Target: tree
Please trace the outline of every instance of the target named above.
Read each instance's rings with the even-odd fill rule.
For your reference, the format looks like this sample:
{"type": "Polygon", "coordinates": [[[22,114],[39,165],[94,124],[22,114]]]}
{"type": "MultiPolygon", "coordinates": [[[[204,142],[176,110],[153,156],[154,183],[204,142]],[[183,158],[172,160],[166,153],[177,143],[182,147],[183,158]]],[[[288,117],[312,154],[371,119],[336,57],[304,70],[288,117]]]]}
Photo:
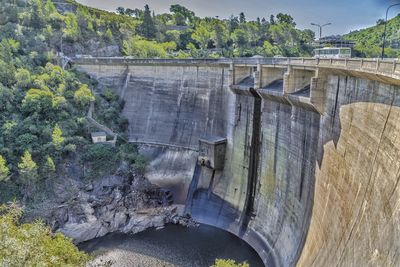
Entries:
{"type": "Polygon", "coordinates": [[[31,155],[29,151],[25,151],[23,155],[20,160],[20,163],[18,164],[19,176],[21,180],[27,187],[28,191],[26,193],[30,192],[29,190],[31,189],[30,187],[32,184],[38,177],[37,169],[38,169],[37,165],[33,160],[31,155]]]}
{"type": "Polygon", "coordinates": [[[179,26],[185,26],[186,24],[186,19],[184,15],[180,13],[176,13],[174,16],[175,24],[179,26]]]}
{"type": "Polygon", "coordinates": [[[270,43],[271,42],[265,41],[263,45],[263,49],[264,49],[265,56],[270,57],[281,54],[281,51],[279,47],[275,46],[274,46],[270,43]]]}
{"type": "Polygon", "coordinates": [[[278,21],[278,23],[282,24],[285,23],[293,26],[294,27],[296,26],[296,22],[295,24],[293,17],[287,14],[279,13],[278,13],[276,17],[278,21]]]}
{"type": "Polygon", "coordinates": [[[231,15],[231,16],[229,20],[229,32],[231,33],[239,27],[239,21],[238,17],[231,15]]]}
{"type": "Polygon", "coordinates": [[[4,159],[2,155],[0,155],[0,182],[7,181],[9,178],[10,171],[7,165],[7,163],[5,159],[4,159]]]}
{"type": "Polygon", "coordinates": [[[146,38],[151,39],[155,37],[157,31],[153,20],[149,6],[146,3],[143,17],[143,21],[140,27],[140,31],[142,35],[146,38]]]}
{"type": "Polygon", "coordinates": [[[276,24],[274,15],[270,15],[270,24],[272,25],[276,24]]]}
{"type": "Polygon", "coordinates": [[[53,107],[54,94],[48,90],[44,90],[32,88],[33,89],[29,89],[22,102],[22,110],[28,113],[29,112],[37,112],[42,114],[46,114],[52,110],[54,106],[53,107]]]}
{"type": "Polygon", "coordinates": [[[46,0],[46,2],[44,6],[44,14],[47,19],[56,18],[59,14],[54,4],[51,0],[46,0]]]}
{"type": "Polygon", "coordinates": [[[245,24],[246,22],[246,18],[244,12],[241,12],[239,15],[239,20],[240,24],[245,24]]]}
{"type": "Polygon", "coordinates": [[[242,29],[236,29],[232,34],[232,39],[237,46],[242,49],[246,47],[248,43],[249,38],[248,33],[248,32],[242,29]]]}
{"type": "Polygon", "coordinates": [[[123,7],[117,7],[116,12],[121,15],[125,15],[125,8],[123,7]]]}
{"type": "Polygon", "coordinates": [[[104,34],[104,39],[105,37],[106,41],[111,42],[113,39],[113,35],[111,30],[109,29],[107,29],[104,34]]]}
{"type": "Polygon", "coordinates": [[[80,35],[80,29],[78,24],[78,20],[75,14],[67,12],[65,15],[65,19],[64,20],[65,24],[65,28],[63,30],[63,34],[66,38],[71,40],[72,41],[76,41],[80,35]]]}
{"type": "Polygon", "coordinates": [[[300,40],[301,44],[309,44],[315,40],[315,32],[309,29],[306,29],[300,32],[300,40]]]}
{"type": "Polygon", "coordinates": [[[11,65],[0,59],[0,83],[1,83],[6,86],[11,86],[15,81],[15,69],[13,65],[11,65]]]}
{"type": "Polygon", "coordinates": [[[379,19],[376,21],[376,25],[383,25],[385,22],[385,20],[383,19],[379,19]]]}
{"type": "Polygon", "coordinates": [[[53,131],[52,136],[52,143],[56,150],[58,150],[58,151],[62,149],[62,146],[65,140],[65,138],[61,135],[63,134],[62,131],[58,125],[59,124],[56,124],[53,131]]]}
{"type": "Polygon", "coordinates": [[[212,40],[213,40],[215,45],[217,48],[221,48],[225,47],[227,40],[228,42],[229,36],[228,31],[225,25],[225,24],[218,20],[217,20],[214,25],[214,30],[212,36],[212,40]]]}
{"type": "Polygon", "coordinates": [[[216,259],[215,264],[209,267],[249,267],[249,264],[245,263],[237,263],[233,260],[216,259]]]}
{"type": "Polygon", "coordinates": [[[21,208],[15,203],[6,206],[1,204],[0,209],[0,245],[0,266],[84,266],[89,261],[90,257],[83,252],[80,252],[77,247],[73,244],[71,240],[60,233],[53,234],[50,228],[46,226],[43,222],[38,221],[31,223],[27,223],[21,224],[20,222],[23,212],[21,208]]]}
{"type": "Polygon", "coordinates": [[[17,70],[15,76],[16,81],[16,85],[21,88],[25,88],[29,86],[31,82],[31,76],[29,70],[22,68],[18,69],[17,70]]]}
{"type": "Polygon", "coordinates": [[[42,170],[44,175],[48,178],[52,176],[55,172],[56,171],[56,167],[54,162],[52,158],[49,156],[47,156],[47,158],[42,170]]]}
{"type": "Polygon", "coordinates": [[[130,16],[131,16],[131,17],[135,15],[135,10],[133,10],[129,8],[127,8],[124,13],[126,14],[124,15],[130,16]]]}
{"type": "Polygon", "coordinates": [[[14,56],[17,52],[20,46],[20,43],[13,39],[9,38],[7,39],[3,39],[0,43],[0,59],[6,62],[11,63],[14,61],[14,56]]]}
{"type": "Polygon", "coordinates": [[[186,25],[186,21],[192,22],[195,15],[195,13],[185,7],[178,4],[176,4],[170,6],[170,12],[174,14],[174,18],[176,25],[186,25]]]}
{"type": "Polygon", "coordinates": [[[74,94],[74,99],[76,103],[82,107],[88,105],[90,102],[95,100],[95,98],[94,96],[86,84],[83,84],[74,94]]]}
{"type": "Polygon", "coordinates": [[[163,49],[169,53],[172,53],[172,51],[176,50],[177,46],[178,45],[174,42],[173,41],[169,42],[165,42],[160,44],[160,45],[163,49]]]}
{"type": "Polygon", "coordinates": [[[133,56],[139,58],[162,58],[166,57],[166,48],[171,48],[172,42],[165,43],[163,44],[159,44],[154,41],[150,41],[135,37],[133,37],[123,42],[123,51],[125,55],[133,56]]]}
{"type": "Polygon", "coordinates": [[[3,86],[0,82],[0,121],[3,116],[6,116],[11,113],[14,107],[13,103],[14,97],[13,90],[10,89],[10,88],[3,86]]]}
{"type": "Polygon", "coordinates": [[[212,35],[212,33],[208,28],[208,26],[206,22],[205,21],[201,21],[201,23],[197,26],[195,31],[192,34],[192,38],[199,43],[201,49],[207,49],[208,44],[211,39],[212,35]]]}

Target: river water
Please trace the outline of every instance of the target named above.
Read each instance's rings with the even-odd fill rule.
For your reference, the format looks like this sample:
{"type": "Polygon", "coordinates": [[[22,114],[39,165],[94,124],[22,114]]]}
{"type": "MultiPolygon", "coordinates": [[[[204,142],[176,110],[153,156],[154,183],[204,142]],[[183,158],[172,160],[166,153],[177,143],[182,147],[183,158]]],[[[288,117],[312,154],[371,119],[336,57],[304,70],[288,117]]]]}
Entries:
{"type": "Polygon", "coordinates": [[[239,262],[247,261],[251,267],[260,267],[264,266],[261,259],[253,249],[246,243],[237,237],[230,233],[217,228],[205,225],[201,225],[196,228],[187,228],[180,226],[172,225],[168,225],[164,228],[159,230],[149,229],[145,231],[134,235],[120,234],[110,234],[106,236],[88,241],[80,244],[79,248],[89,253],[95,257],[94,263],[107,263],[111,266],[142,267],[168,267],[172,266],[189,267],[206,267],[212,265],[216,258],[233,259],[239,262]]]}

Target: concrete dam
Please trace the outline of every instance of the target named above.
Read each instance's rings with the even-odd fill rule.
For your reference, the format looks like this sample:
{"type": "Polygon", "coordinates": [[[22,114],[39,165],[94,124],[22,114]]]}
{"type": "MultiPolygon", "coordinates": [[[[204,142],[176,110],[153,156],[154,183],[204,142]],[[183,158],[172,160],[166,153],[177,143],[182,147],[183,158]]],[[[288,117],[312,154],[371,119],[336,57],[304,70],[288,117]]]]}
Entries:
{"type": "Polygon", "coordinates": [[[146,176],[154,183],[173,191],[176,204],[186,204],[186,209],[197,221],[230,231],[250,244],[268,266],[400,266],[400,62],[360,59],[329,59],[289,58],[176,60],[112,58],[75,58],[73,62],[74,67],[97,79],[103,87],[113,88],[126,103],[123,112],[129,121],[129,141],[139,144],[142,152],[149,160],[146,176]]]}

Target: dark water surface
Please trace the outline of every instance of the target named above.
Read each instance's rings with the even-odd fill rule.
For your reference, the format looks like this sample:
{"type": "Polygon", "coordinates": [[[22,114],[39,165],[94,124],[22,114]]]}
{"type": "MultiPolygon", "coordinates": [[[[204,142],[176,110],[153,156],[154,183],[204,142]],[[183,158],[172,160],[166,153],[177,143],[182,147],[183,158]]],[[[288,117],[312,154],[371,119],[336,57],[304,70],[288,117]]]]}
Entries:
{"type": "Polygon", "coordinates": [[[217,228],[205,225],[195,228],[189,228],[173,225],[169,225],[160,230],[150,229],[134,235],[120,234],[110,234],[104,237],[91,240],[80,244],[79,248],[95,256],[95,262],[103,262],[111,260],[113,266],[127,266],[150,267],[170,266],[199,267],[206,267],[212,265],[216,258],[233,259],[239,262],[247,261],[251,267],[260,267],[264,266],[261,259],[253,249],[246,243],[232,234],[217,228]]]}

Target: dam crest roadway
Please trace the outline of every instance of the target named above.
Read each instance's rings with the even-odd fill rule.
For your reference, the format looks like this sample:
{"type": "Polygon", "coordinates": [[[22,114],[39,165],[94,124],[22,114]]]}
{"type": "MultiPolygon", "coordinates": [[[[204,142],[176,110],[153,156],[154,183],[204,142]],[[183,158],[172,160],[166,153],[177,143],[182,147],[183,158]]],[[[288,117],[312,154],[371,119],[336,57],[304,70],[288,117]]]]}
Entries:
{"type": "Polygon", "coordinates": [[[240,237],[253,247],[268,266],[400,266],[400,191],[399,187],[400,161],[400,87],[400,62],[391,60],[358,59],[270,58],[198,59],[148,59],[79,57],[70,60],[71,66],[98,80],[101,87],[113,89],[125,103],[123,114],[129,121],[129,141],[139,144],[141,152],[150,160],[146,175],[152,183],[170,189],[177,204],[184,205],[197,221],[224,229],[240,237]]]}

